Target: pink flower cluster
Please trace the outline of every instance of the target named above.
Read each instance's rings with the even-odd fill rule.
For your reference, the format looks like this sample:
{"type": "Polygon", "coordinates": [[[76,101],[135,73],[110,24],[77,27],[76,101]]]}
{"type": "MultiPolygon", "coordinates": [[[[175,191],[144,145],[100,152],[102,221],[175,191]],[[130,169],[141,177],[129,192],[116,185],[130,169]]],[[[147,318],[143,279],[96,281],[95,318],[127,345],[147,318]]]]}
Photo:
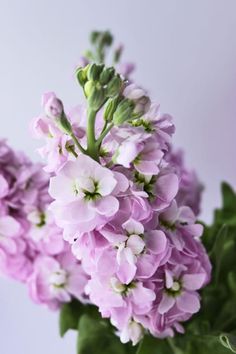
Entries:
{"type": "Polygon", "coordinates": [[[45,304],[54,309],[58,308],[63,302],[69,302],[73,296],[83,301],[84,295],[84,290],[88,277],[84,272],[79,261],[74,258],[68,245],[63,239],[61,230],[55,223],[52,214],[47,209],[51,199],[48,193],[49,176],[43,171],[41,165],[32,163],[24,154],[16,152],[8,146],[5,141],[1,139],[0,144],[0,270],[1,274],[23,282],[27,285],[31,298],[37,303],[45,304]]]}
{"type": "MultiPolygon", "coordinates": [[[[64,237],[71,245],[73,253],[82,264],[83,268],[90,278],[85,289],[91,302],[97,306],[103,317],[110,318],[111,322],[116,328],[122,342],[132,341],[134,345],[141,339],[145,331],[149,331],[152,335],[159,337],[173,336],[175,331],[182,333],[184,330],[182,324],[200,309],[200,296],[198,291],[209,282],[211,267],[208,257],[200,240],[203,226],[195,222],[199,198],[195,199],[195,190],[200,191],[198,181],[184,167],[182,161],[175,157],[171,150],[171,138],[175,128],[169,115],[161,113],[158,105],[152,104],[148,111],[140,118],[113,128],[103,141],[100,151],[100,163],[80,152],[68,135],[62,134],[48,114],[34,120],[35,133],[46,138],[46,146],[43,150],[43,154],[47,159],[47,170],[54,172],[50,180],[49,192],[54,201],[49,205],[58,226],[63,228],[64,237]]],[[[67,115],[71,121],[74,131],[82,146],[86,148],[85,128],[86,116],[86,109],[80,107],[67,115]]],[[[141,95],[142,91],[133,84],[123,92],[128,98],[134,100],[141,95]]],[[[47,113],[49,107],[55,107],[56,97],[53,93],[44,95],[43,106],[47,113]]],[[[103,110],[97,113],[96,130],[96,138],[100,135],[103,118],[103,110]]]]}

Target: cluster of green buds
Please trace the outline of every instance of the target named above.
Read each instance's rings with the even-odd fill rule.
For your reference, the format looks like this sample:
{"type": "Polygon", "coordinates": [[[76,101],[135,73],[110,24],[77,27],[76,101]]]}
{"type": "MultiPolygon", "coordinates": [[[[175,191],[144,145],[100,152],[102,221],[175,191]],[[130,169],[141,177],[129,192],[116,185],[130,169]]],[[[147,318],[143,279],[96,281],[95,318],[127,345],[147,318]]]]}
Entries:
{"type": "Polygon", "coordinates": [[[109,98],[113,98],[119,95],[122,89],[123,81],[120,76],[120,75],[115,73],[115,68],[111,67],[106,68],[103,64],[89,64],[84,68],[77,68],[76,75],[78,80],[83,89],[88,102],[88,106],[94,111],[98,111],[109,98]]]}
{"type": "Polygon", "coordinates": [[[106,50],[108,48],[112,45],[113,41],[113,37],[111,33],[108,31],[93,31],[91,34],[90,39],[91,43],[93,46],[95,50],[95,56],[94,60],[100,63],[104,63],[105,60],[106,50]]]}
{"type": "Polygon", "coordinates": [[[138,118],[148,110],[150,101],[144,90],[138,88],[133,84],[127,85],[127,82],[121,78],[119,74],[115,73],[115,69],[112,67],[106,67],[102,64],[88,64],[86,67],[77,69],[76,74],[78,80],[83,89],[88,102],[88,107],[94,111],[98,111],[104,105],[104,118],[106,122],[111,122],[115,125],[120,125],[129,120],[132,120],[138,118]]]}
{"type": "Polygon", "coordinates": [[[150,100],[143,89],[140,88],[133,84],[128,84],[126,80],[122,79],[120,75],[116,73],[114,67],[105,67],[104,64],[97,64],[93,63],[83,67],[79,67],[76,71],[76,76],[79,83],[82,87],[87,101],[87,110],[88,114],[87,125],[87,138],[88,154],[98,161],[99,157],[99,150],[104,138],[114,126],[118,126],[130,121],[130,122],[142,116],[150,108],[150,100]],[[96,113],[103,107],[104,127],[100,135],[96,140],[95,133],[95,127],[96,113]]]}

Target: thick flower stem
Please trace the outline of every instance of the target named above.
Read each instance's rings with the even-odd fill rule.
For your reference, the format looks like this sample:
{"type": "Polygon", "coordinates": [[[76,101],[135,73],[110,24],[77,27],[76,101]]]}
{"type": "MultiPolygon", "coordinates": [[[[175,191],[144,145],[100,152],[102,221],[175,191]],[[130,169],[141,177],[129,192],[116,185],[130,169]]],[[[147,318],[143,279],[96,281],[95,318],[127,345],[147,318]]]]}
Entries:
{"type": "Polygon", "coordinates": [[[95,160],[99,162],[99,155],[97,145],[96,146],[95,127],[96,111],[89,109],[88,108],[87,131],[87,154],[95,160]]]}

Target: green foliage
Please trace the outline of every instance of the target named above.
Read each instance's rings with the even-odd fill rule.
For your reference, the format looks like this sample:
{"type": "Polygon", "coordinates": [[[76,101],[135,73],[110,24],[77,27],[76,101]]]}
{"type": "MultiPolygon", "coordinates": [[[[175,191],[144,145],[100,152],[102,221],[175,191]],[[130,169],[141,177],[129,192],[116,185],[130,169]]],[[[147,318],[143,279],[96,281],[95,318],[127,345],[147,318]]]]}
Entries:
{"type": "Polygon", "coordinates": [[[78,329],[79,333],[78,338],[77,354],[197,354],[226,354],[231,352],[236,353],[236,194],[228,184],[222,183],[222,194],[223,204],[222,208],[215,211],[213,225],[205,227],[205,231],[202,239],[208,252],[213,266],[211,283],[201,292],[202,302],[201,311],[190,320],[185,326],[186,331],[185,335],[177,335],[172,339],[159,339],[146,335],[139,345],[134,347],[129,344],[125,345],[120,343],[119,338],[115,335],[115,331],[109,321],[101,318],[95,306],[87,305],[83,305],[75,301],[63,306],[60,317],[60,332],[62,336],[70,329],[78,329]]]}
{"type": "Polygon", "coordinates": [[[222,334],[220,337],[220,338],[222,345],[229,349],[234,353],[236,353],[236,336],[235,336],[231,334],[222,334]]]}
{"type": "Polygon", "coordinates": [[[111,330],[107,321],[100,319],[98,320],[84,313],[79,322],[78,331],[79,329],[77,348],[77,354],[89,354],[93,353],[112,354],[125,354],[126,352],[125,347],[120,341],[118,337],[113,334],[111,330]]]}
{"type": "Polygon", "coordinates": [[[60,313],[59,323],[59,327],[61,338],[65,335],[67,331],[71,329],[76,330],[78,329],[78,325],[80,318],[85,314],[89,314],[87,315],[93,316],[94,319],[99,319],[100,317],[96,307],[92,305],[84,305],[78,301],[74,299],[69,303],[65,303],[62,307],[60,313]]]}
{"type": "MultiPolygon", "coordinates": [[[[145,336],[138,348],[136,354],[173,354],[173,350],[172,349],[171,344],[169,344],[167,340],[162,340],[155,338],[151,336],[145,336]]],[[[175,352],[176,354],[180,354],[180,352],[175,352]]]]}
{"type": "MultiPolygon", "coordinates": [[[[210,257],[213,268],[212,271],[212,278],[211,282],[202,292],[202,304],[201,311],[190,321],[186,327],[187,332],[201,337],[195,342],[206,341],[205,338],[212,338],[209,343],[214,346],[214,353],[222,353],[227,352],[227,348],[233,352],[235,349],[235,337],[231,334],[236,331],[236,195],[232,188],[227,183],[222,183],[222,198],[223,204],[221,209],[215,210],[213,224],[205,228],[205,232],[203,236],[203,241],[210,257]],[[224,344],[224,347],[220,347],[219,343],[224,344]]],[[[213,353],[213,349],[208,353],[213,353]]],[[[185,351],[187,354],[192,352],[185,351]]]]}

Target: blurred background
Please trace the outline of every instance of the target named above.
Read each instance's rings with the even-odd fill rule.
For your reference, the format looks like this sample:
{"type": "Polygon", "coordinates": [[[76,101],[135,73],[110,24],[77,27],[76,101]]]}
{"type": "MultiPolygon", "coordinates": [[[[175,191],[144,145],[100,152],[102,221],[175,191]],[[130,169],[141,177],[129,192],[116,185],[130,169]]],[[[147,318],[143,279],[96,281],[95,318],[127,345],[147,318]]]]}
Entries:
{"type": "MultiPolygon", "coordinates": [[[[153,99],[161,103],[161,111],[173,114],[177,129],[174,139],[175,146],[183,148],[186,152],[186,161],[190,167],[196,169],[205,186],[205,190],[202,207],[202,219],[211,222],[213,208],[220,205],[219,185],[223,179],[236,186],[236,58],[236,0],[230,0],[152,0],[147,1],[137,0],[92,0],[88,1],[74,0],[33,0],[0,0],[0,89],[1,95],[0,136],[8,138],[11,145],[26,152],[34,159],[39,159],[35,150],[38,145],[30,136],[28,126],[30,119],[40,113],[40,99],[43,92],[53,90],[62,98],[67,108],[77,104],[81,97],[81,92],[73,77],[73,71],[83,50],[88,47],[88,33],[94,29],[110,29],[118,40],[126,45],[124,59],[138,63],[134,76],[135,80],[148,89],[153,99]]],[[[73,333],[69,333],[64,340],[59,338],[57,323],[58,314],[51,313],[46,309],[31,303],[24,287],[12,281],[0,279],[0,348],[2,354],[64,354],[75,353],[75,339],[73,333]]]]}

